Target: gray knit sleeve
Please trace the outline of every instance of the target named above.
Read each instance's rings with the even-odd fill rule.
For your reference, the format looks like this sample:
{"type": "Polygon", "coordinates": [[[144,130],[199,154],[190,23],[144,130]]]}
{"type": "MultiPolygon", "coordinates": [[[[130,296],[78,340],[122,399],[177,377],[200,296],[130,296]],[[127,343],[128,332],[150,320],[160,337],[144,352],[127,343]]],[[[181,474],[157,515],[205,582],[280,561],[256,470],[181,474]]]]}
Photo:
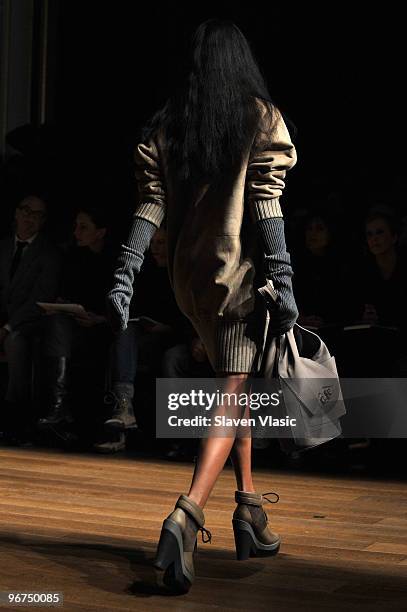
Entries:
{"type": "Polygon", "coordinates": [[[286,172],[296,164],[297,158],[296,150],[282,115],[278,108],[274,107],[271,116],[267,105],[262,104],[262,115],[260,124],[253,143],[252,152],[249,156],[246,181],[247,201],[252,219],[256,226],[264,255],[264,272],[268,283],[258,290],[266,300],[270,315],[270,328],[277,334],[285,333],[293,326],[298,316],[298,312],[293,293],[291,278],[293,274],[290,256],[286,249],[283,214],[280,203],[280,198],[285,187],[286,172]]]}
{"type": "Polygon", "coordinates": [[[157,228],[155,224],[141,217],[134,217],[132,225],[127,241],[121,245],[121,249],[116,264],[115,270],[113,276],[113,286],[111,290],[107,295],[107,308],[109,319],[113,328],[125,330],[127,326],[129,315],[129,308],[133,293],[133,286],[135,274],[139,273],[143,262],[145,253],[157,228]]]}
{"type": "Polygon", "coordinates": [[[294,326],[299,314],[293,293],[292,280],[293,273],[290,255],[287,251],[284,230],[284,219],[280,217],[273,217],[266,219],[260,219],[256,223],[264,254],[264,272],[268,283],[266,288],[261,288],[260,292],[266,299],[270,314],[270,326],[276,334],[283,334],[294,326]]]}

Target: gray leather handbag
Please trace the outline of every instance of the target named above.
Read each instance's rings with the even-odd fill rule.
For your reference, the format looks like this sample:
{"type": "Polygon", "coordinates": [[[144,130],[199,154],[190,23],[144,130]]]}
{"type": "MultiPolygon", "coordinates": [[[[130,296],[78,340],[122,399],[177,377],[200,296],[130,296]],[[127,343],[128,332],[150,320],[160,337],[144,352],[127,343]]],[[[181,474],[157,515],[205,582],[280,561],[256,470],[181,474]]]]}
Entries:
{"type": "MultiPolygon", "coordinates": [[[[320,445],[339,436],[342,432],[339,419],[346,413],[335,360],[321,338],[313,332],[295,323],[293,328],[278,337],[268,333],[266,337],[259,374],[261,377],[277,379],[281,398],[276,414],[278,418],[290,417],[295,423],[278,436],[281,449],[288,454],[294,451],[304,451],[320,445]]],[[[267,285],[258,290],[267,299],[274,295],[267,285]]]]}

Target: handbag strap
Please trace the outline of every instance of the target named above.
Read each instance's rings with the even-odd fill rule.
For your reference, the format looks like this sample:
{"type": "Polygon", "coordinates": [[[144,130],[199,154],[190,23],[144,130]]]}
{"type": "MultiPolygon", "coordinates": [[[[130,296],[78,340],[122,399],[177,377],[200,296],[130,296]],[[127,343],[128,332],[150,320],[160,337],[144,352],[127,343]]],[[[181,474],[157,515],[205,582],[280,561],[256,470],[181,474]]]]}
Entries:
{"type": "Polygon", "coordinates": [[[314,354],[312,358],[314,361],[318,361],[322,358],[324,361],[332,356],[326,344],[319,335],[312,331],[299,325],[300,324],[295,323],[295,325],[304,331],[315,336],[319,342],[319,348],[314,354]]]}
{"type": "Polygon", "coordinates": [[[287,349],[289,347],[294,357],[294,359],[298,359],[300,356],[297,344],[294,333],[293,328],[289,329],[284,335],[286,340],[287,345],[287,349]]]}
{"type": "MultiPolygon", "coordinates": [[[[314,335],[318,339],[319,345],[312,358],[313,360],[318,361],[318,357],[322,354],[321,352],[325,349],[328,353],[328,358],[330,355],[325,344],[319,335],[306,328],[303,327],[297,323],[293,325],[295,325],[306,333],[314,335]]],[[[288,344],[291,349],[294,359],[300,358],[301,356],[299,353],[298,347],[294,332],[294,326],[286,334],[288,344]]]]}

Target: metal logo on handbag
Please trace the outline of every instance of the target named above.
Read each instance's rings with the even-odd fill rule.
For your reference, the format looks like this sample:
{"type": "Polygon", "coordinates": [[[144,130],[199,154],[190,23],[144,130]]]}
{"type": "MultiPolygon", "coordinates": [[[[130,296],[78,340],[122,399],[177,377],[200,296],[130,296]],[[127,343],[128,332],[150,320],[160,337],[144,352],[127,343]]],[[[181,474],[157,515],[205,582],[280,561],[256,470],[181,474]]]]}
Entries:
{"type": "Polygon", "coordinates": [[[331,386],[326,386],[319,392],[318,397],[319,402],[323,405],[332,398],[333,392],[333,387],[331,386]]]}

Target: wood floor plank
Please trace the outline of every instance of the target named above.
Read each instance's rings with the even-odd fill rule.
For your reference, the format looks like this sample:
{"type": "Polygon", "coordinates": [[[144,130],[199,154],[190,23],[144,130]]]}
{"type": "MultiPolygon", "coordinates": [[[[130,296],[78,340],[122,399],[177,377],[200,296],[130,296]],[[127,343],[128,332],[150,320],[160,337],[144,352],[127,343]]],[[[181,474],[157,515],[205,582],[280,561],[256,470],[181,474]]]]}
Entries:
{"type": "Polygon", "coordinates": [[[187,492],[193,465],[159,460],[60,452],[37,449],[0,448],[0,590],[37,590],[64,591],[64,610],[99,611],[233,611],[314,611],[407,610],[407,487],[405,482],[346,476],[307,474],[277,470],[256,472],[255,480],[258,491],[276,491],[281,496],[278,504],[264,504],[271,524],[282,537],[281,549],[276,558],[236,561],[231,519],[234,508],[234,473],[228,465],[216,484],[205,510],[206,526],[212,531],[212,544],[203,544],[198,537],[198,553],[195,558],[196,580],[191,592],[181,597],[168,597],[156,589],[152,564],[163,519],[172,509],[179,493],[187,492]]]}

